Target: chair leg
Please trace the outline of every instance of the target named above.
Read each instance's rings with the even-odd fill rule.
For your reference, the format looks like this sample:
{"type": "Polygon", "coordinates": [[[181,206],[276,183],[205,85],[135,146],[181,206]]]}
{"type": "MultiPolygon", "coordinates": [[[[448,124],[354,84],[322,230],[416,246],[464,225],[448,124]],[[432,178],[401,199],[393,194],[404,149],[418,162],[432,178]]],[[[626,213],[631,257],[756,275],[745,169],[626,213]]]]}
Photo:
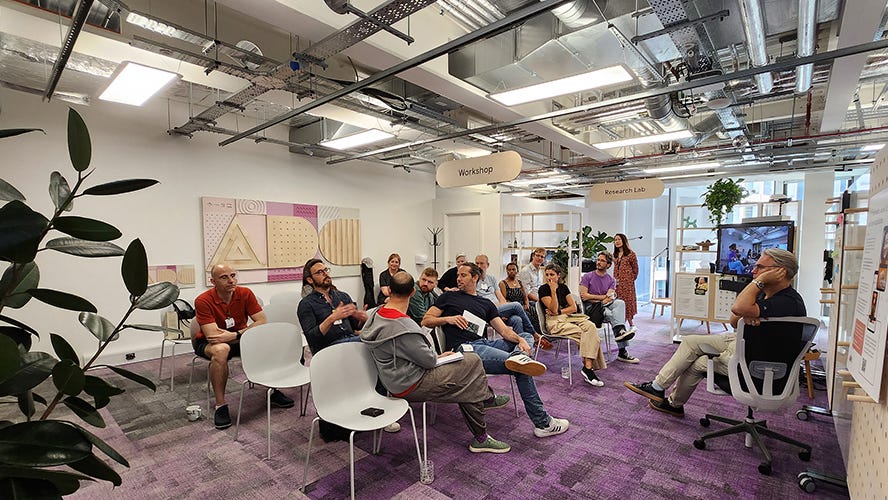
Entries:
{"type": "MultiPolygon", "coordinates": [[[[414,416],[413,409],[408,406],[408,411],[410,415],[411,424],[412,426],[420,473],[420,477],[422,476],[423,468],[425,463],[423,460],[423,454],[421,454],[418,439],[414,416]]],[[[427,444],[425,432],[425,403],[423,403],[423,452],[425,453],[425,457],[427,460],[427,444]]]]}
{"type": "Polygon", "coordinates": [[[240,393],[240,398],[238,408],[238,413],[236,421],[235,432],[233,440],[237,441],[239,433],[239,425],[241,417],[241,413],[242,405],[244,397],[244,390],[246,383],[245,381],[242,385],[240,393]]]}
{"type": "Polygon", "coordinates": [[[350,470],[350,496],[351,500],[355,500],[355,489],[354,482],[355,484],[354,461],[354,439],[355,431],[351,431],[349,438],[349,448],[350,470]]]}
{"type": "Polygon", "coordinates": [[[510,382],[510,386],[513,404],[515,409],[516,417],[520,416],[519,415],[519,411],[517,405],[517,401],[515,397],[515,391],[514,378],[510,374],[509,378],[510,382]]]}
{"type": "Polygon", "coordinates": [[[758,428],[757,430],[755,426],[751,426],[751,431],[749,434],[759,449],[762,453],[764,457],[764,463],[770,465],[772,461],[772,457],[770,452],[767,448],[762,440],[758,430],[763,430],[758,428]]]}
{"type": "Polygon", "coordinates": [[[568,370],[569,378],[568,376],[569,381],[569,385],[572,386],[572,357],[570,347],[570,341],[568,340],[566,341],[567,345],[566,348],[567,352],[568,364],[569,372],[568,370]]]}
{"type": "Polygon", "coordinates": [[[310,386],[304,385],[300,387],[300,395],[301,411],[300,416],[305,416],[307,409],[307,405],[310,394],[310,386]],[[303,389],[307,387],[305,394],[303,401],[303,389]]]}
{"type": "MultiPolygon", "coordinates": [[[[267,456],[270,460],[271,454],[271,403],[270,401],[271,395],[274,389],[272,388],[268,388],[266,397],[267,409],[266,413],[267,417],[267,456]]],[[[240,409],[238,417],[240,419],[240,409]]]]}
{"type": "Polygon", "coordinates": [[[770,429],[759,426],[757,426],[757,431],[761,434],[767,436],[785,443],[793,445],[804,449],[810,452],[813,448],[807,444],[794,439],[784,435],[778,433],[770,429]]]}
{"type": "Polygon", "coordinates": [[[703,441],[717,437],[748,432],[746,424],[741,422],[740,424],[721,430],[708,433],[699,438],[703,441]]]}
{"type": "Polygon", "coordinates": [[[806,377],[807,391],[808,391],[809,399],[814,399],[814,392],[812,376],[811,372],[810,361],[806,359],[804,363],[806,377]]]}
{"type": "MultiPolygon", "coordinates": [[[[191,398],[192,392],[192,388],[193,378],[196,361],[199,358],[195,355],[192,360],[190,373],[189,378],[189,383],[187,396],[186,401],[190,405],[192,402],[191,398]]],[[[207,408],[207,412],[209,413],[209,408],[207,408]]]]}
{"type": "MultiPolygon", "coordinates": [[[[162,382],[162,371],[165,349],[165,347],[167,339],[164,338],[162,341],[161,348],[160,359],[160,363],[158,371],[158,382],[162,382]]],[[[171,386],[171,390],[172,392],[172,388],[171,386]]]]}
{"type": "MultiPolygon", "coordinates": [[[[173,392],[174,390],[174,382],[175,370],[174,365],[170,365],[171,374],[170,375],[170,391],[173,392]]],[[[175,355],[176,343],[172,341],[171,352],[171,363],[175,362],[175,355]]],[[[161,354],[161,367],[163,360],[163,351],[161,354]]]]}
{"type": "Polygon", "coordinates": [[[738,425],[744,422],[740,420],[732,419],[720,416],[707,414],[705,418],[723,423],[730,425],[738,425]]]}
{"type": "Polygon", "coordinates": [[[299,491],[305,492],[306,483],[307,479],[307,474],[310,458],[312,446],[315,424],[319,422],[320,417],[315,417],[312,421],[310,427],[310,433],[306,455],[305,466],[304,466],[302,486],[299,491]]]}

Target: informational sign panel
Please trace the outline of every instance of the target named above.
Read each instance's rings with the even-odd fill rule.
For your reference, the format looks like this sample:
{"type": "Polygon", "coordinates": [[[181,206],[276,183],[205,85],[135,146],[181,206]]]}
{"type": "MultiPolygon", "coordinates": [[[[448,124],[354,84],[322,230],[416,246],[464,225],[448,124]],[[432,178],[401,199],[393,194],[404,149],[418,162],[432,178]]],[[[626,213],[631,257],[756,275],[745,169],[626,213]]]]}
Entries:
{"type": "Polygon", "coordinates": [[[658,198],[664,191],[665,187],[663,182],[659,179],[640,179],[620,182],[613,182],[593,185],[590,189],[590,200],[602,202],[658,198]]]}
{"type": "Polygon", "coordinates": [[[515,179],[521,173],[522,160],[519,154],[513,151],[507,151],[479,157],[448,161],[443,163],[437,168],[436,176],[437,184],[444,188],[461,187],[482,184],[505,182],[515,179]]]}
{"type": "Polygon", "coordinates": [[[677,318],[687,318],[708,321],[710,317],[710,295],[715,283],[711,281],[712,276],[708,274],[676,273],[674,287],[673,316],[677,318]]]}

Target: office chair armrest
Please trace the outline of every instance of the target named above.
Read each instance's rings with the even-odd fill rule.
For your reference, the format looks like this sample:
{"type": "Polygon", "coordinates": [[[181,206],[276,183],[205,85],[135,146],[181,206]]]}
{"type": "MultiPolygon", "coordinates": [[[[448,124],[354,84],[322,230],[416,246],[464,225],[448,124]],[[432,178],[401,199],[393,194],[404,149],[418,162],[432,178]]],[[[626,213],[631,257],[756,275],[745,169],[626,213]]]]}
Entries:
{"type": "Polygon", "coordinates": [[[716,385],[715,379],[714,358],[715,358],[722,354],[713,347],[707,344],[701,344],[700,348],[704,353],[707,358],[707,378],[706,387],[708,392],[720,395],[728,395],[728,393],[724,391],[716,385]]]}

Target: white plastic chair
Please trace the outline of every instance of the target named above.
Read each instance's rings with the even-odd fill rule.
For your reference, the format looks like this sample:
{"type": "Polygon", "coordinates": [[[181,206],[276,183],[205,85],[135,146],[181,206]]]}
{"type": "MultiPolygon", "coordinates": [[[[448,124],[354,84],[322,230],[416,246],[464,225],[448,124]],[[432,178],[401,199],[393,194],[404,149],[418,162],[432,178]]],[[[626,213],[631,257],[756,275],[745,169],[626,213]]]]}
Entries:
{"type": "Polygon", "coordinates": [[[261,385],[267,387],[266,395],[267,417],[267,457],[271,457],[271,395],[274,389],[300,387],[300,414],[304,417],[307,405],[308,393],[303,396],[304,388],[310,381],[309,369],[298,362],[302,352],[302,340],[294,324],[283,322],[273,322],[259,325],[246,331],[242,336],[240,342],[242,368],[246,377],[241,386],[241,394],[234,437],[235,442],[238,437],[244,389],[248,383],[261,385]]]}
{"type": "MultiPolygon", "coordinates": [[[[160,355],[160,362],[158,372],[158,381],[162,381],[162,371],[165,355],[165,348],[167,343],[171,344],[171,353],[170,351],[171,362],[175,361],[175,353],[177,345],[191,345],[191,335],[182,338],[172,339],[166,337],[166,332],[164,332],[164,338],[162,339],[160,355]]],[[[170,371],[170,392],[174,391],[175,366],[171,366],[170,371]]],[[[169,310],[167,308],[161,312],[161,324],[164,325],[163,321],[164,317],[169,310]]],[[[187,321],[188,326],[196,321],[193,319],[187,321]]]]}
{"type": "Polygon", "coordinates": [[[302,297],[301,291],[284,291],[273,294],[269,299],[269,305],[274,304],[288,304],[293,306],[294,312],[302,297]]]}
{"type": "MultiPolygon", "coordinates": [[[[302,339],[303,351],[308,345],[307,340],[304,335],[297,313],[298,307],[298,300],[295,304],[291,300],[290,293],[288,292],[273,296],[269,304],[263,308],[268,323],[277,322],[283,322],[295,325],[302,339]],[[286,297],[278,297],[281,295],[286,295],[286,297]]],[[[304,356],[304,352],[299,356],[304,356]]]]}
{"type": "MultiPolygon", "coordinates": [[[[571,342],[577,343],[577,352],[579,355],[579,341],[571,337],[550,334],[546,322],[545,306],[539,300],[535,305],[540,321],[541,337],[556,345],[555,356],[557,358],[559,345],[563,342],[566,343],[567,348],[568,368],[568,374],[569,385],[572,385],[572,367],[571,342]]],[[[534,360],[538,356],[540,348],[538,343],[534,351],[534,360]]]]}
{"type": "Polygon", "coordinates": [[[422,474],[422,461],[413,411],[406,400],[379,395],[375,389],[378,374],[374,362],[365,345],[357,342],[348,342],[329,346],[315,354],[310,365],[311,381],[311,390],[318,415],[312,422],[301,490],[305,491],[307,475],[316,423],[321,419],[351,430],[349,437],[350,483],[351,499],[355,498],[354,447],[354,436],[356,432],[373,431],[373,453],[378,454],[380,448],[383,428],[399,420],[405,413],[409,412],[420,470],[422,474]],[[369,408],[379,408],[384,412],[376,417],[362,415],[362,411],[369,408]]]}

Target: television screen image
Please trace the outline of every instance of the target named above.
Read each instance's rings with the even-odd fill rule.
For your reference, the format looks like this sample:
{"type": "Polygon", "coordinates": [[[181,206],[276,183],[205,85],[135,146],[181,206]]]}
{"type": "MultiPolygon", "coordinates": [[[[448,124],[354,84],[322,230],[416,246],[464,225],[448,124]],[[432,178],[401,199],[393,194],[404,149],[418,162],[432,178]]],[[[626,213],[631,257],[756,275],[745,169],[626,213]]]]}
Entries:
{"type": "Polygon", "coordinates": [[[716,264],[716,269],[718,273],[751,276],[753,268],[763,251],[770,248],[777,248],[793,252],[794,224],[792,221],[769,222],[725,225],[718,226],[718,252],[716,264]]]}

